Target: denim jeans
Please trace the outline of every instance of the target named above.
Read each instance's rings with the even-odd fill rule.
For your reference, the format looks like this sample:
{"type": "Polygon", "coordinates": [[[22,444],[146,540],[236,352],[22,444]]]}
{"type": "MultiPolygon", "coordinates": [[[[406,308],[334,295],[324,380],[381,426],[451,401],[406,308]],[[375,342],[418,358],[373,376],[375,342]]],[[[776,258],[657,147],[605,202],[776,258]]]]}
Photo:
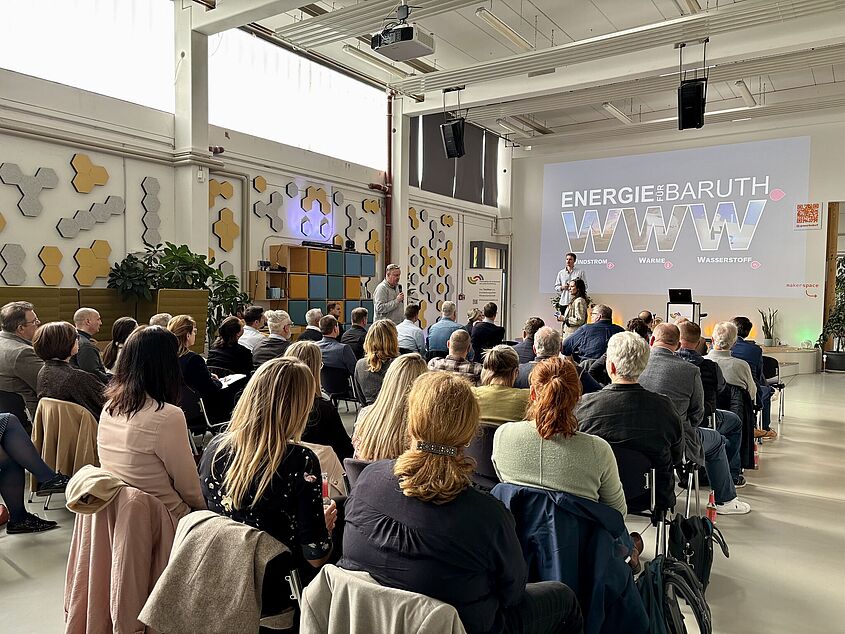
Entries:
{"type": "Polygon", "coordinates": [[[732,412],[724,410],[716,410],[716,428],[725,439],[725,449],[729,464],[731,475],[735,482],[741,472],[741,466],[739,453],[741,444],[742,434],[742,423],[740,418],[732,412]]]}
{"type": "Polygon", "coordinates": [[[757,388],[759,397],[762,407],[762,426],[764,430],[769,430],[771,421],[771,397],[775,389],[768,385],[758,385],[757,388]]]}
{"type": "Polygon", "coordinates": [[[523,600],[517,605],[504,610],[505,631],[510,634],[579,634],[583,632],[583,620],[576,595],[567,585],[557,581],[546,581],[526,584],[523,600]]]}
{"type": "Polygon", "coordinates": [[[717,430],[699,427],[697,429],[702,445],[705,456],[705,467],[710,484],[714,492],[716,504],[721,504],[731,501],[737,496],[733,480],[730,473],[729,464],[725,449],[725,440],[717,430]]]}

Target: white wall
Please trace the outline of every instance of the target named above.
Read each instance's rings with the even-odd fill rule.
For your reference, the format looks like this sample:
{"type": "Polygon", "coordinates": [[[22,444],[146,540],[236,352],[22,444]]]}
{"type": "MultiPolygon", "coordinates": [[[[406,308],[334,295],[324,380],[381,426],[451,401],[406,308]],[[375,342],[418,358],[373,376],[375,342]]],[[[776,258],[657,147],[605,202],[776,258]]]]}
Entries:
{"type": "MultiPolygon", "coordinates": [[[[783,119],[714,126],[698,131],[675,132],[562,148],[543,148],[535,145],[531,152],[522,151],[513,160],[513,214],[514,220],[513,261],[514,281],[511,299],[512,319],[511,334],[515,335],[521,321],[533,315],[539,315],[549,322],[555,321],[548,296],[537,293],[540,275],[553,278],[558,271],[539,271],[539,245],[540,236],[544,164],[611,157],[803,135],[811,137],[810,200],[823,202],[845,200],[845,181],[842,177],[841,149],[845,143],[845,120],[840,112],[835,115],[806,115],[800,119],[783,119]]],[[[808,244],[807,281],[816,281],[821,285],[816,299],[696,297],[708,315],[701,323],[707,334],[717,322],[743,313],[759,324],[758,308],[772,307],[780,310],[775,335],[789,345],[800,345],[803,340],[815,341],[821,329],[826,230],[813,232],[808,244]]],[[[589,289],[593,299],[609,305],[614,309],[614,321],[623,324],[643,308],[665,313],[666,289],[655,288],[654,293],[642,296],[601,294],[601,289],[589,289]]],[[[756,328],[752,335],[762,339],[756,328]]]]}

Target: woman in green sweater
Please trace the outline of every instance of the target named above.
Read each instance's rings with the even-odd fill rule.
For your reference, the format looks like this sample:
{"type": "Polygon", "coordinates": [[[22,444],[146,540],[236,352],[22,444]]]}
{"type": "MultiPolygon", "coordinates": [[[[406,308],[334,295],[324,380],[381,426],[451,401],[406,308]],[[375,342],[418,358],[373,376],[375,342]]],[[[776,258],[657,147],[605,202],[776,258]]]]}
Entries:
{"type": "Polygon", "coordinates": [[[501,344],[486,351],[483,357],[483,367],[481,377],[481,386],[473,388],[479,404],[481,423],[495,426],[505,422],[518,421],[525,419],[528,404],[528,390],[513,387],[519,372],[519,356],[512,346],[501,344]]]}
{"type": "Polygon", "coordinates": [[[530,376],[530,404],[527,415],[528,420],[503,424],[494,435],[492,459],[498,475],[503,482],[565,492],[610,506],[625,516],[627,509],[614,455],[609,444],[599,437],[578,432],[574,410],[581,395],[581,386],[575,366],[569,361],[558,357],[544,360],[536,366],[530,376]]]}

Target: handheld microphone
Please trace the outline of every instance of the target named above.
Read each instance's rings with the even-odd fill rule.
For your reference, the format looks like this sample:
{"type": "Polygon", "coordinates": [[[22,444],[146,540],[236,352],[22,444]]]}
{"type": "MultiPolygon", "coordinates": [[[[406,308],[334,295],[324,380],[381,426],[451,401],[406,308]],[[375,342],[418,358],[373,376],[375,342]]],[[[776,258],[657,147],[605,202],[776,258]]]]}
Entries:
{"type": "Polygon", "coordinates": [[[399,293],[401,293],[403,292],[403,288],[401,282],[398,286],[399,293]]]}

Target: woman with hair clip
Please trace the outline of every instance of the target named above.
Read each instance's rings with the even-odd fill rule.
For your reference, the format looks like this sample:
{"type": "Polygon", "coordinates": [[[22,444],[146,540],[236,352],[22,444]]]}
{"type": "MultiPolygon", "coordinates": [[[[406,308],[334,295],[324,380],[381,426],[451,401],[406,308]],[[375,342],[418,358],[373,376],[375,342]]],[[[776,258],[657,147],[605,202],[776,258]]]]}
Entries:
{"type": "Polygon", "coordinates": [[[589,301],[586,294],[586,286],[583,278],[576,278],[569,281],[568,285],[570,296],[570,302],[562,315],[557,313],[557,320],[562,323],[562,339],[564,340],[570,335],[587,322],[587,316],[589,301]]]}
{"type": "Polygon", "coordinates": [[[427,365],[419,354],[408,354],[400,357],[392,363],[386,374],[382,388],[374,404],[361,409],[353,434],[353,444],[355,448],[355,457],[362,460],[374,461],[386,459],[395,459],[409,447],[407,428],[408,396],[415,380],[427,371],[427,365]]]}
{"type": "Polygon", "coordinates": [[[122,348],[130,334],[138,327],[138,323],[134,318],[128,317],[122,317],[115,320],[112,329],[112,340],[106,347],[102,359],[103,363],[107,370],[113,372],[122,348]]]}
{"type": "Polygon", "coordinates": [[[475,463],[462,453],[478,432],[478,405],[467,380],[448,372],[430,372],[416,379],[409,396],[408,432],[411,446],[395,460],[382,460],[367,467],[360,475],[346,505],[343,568],[369,572],[380,584],[426,595],[454,605],[468,634],[495,632],[550,633],[583,631],[580,611],[574,593],[560,582],[526,583],[527,571],[511,514],[496,499],[469,486],[475,463]]]}

